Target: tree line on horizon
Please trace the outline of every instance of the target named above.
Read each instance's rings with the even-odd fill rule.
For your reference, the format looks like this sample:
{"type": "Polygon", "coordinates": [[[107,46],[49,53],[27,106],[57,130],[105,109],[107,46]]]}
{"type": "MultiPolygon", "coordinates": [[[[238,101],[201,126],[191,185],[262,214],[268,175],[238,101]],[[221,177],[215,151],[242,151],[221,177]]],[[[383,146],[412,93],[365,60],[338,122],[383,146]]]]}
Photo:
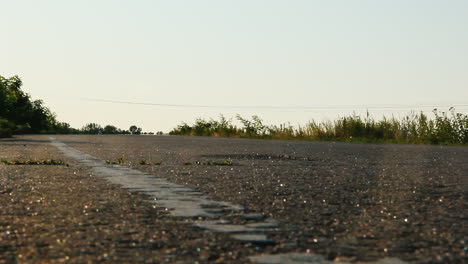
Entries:
{"type": "MultiPolygon", "coordinates": [[[[381,142],[427,144],[468,144],[468,114],[456,113],[453,107],[446,112],[433,109],[434,118],[422,113],[412,113],[401,119],[384,117],[380,120],[375,120],[369,115],[362,117],[357,115],[345,116],[333,121],[317,122],[313,120],[304,126],[294,127],[289,124],[275,125],[265,125],[262,119],[254,115],[251,120],[237,115],[236,118],[243,126],[233,125],[232,119],[226,119],[222,114],[219,121],[211,119],[197,119],[193,125],[183,123],[172,130],[169,134],[174,135],[240,137],[247,138],[308,140],[331,141],[366,142],[381,142]]],[[[16,134],[154,134],[144,132],[138,127],[133,125],[126,131],[111,125],[102,126],[96,123],[88,123],[80,129],[73,128],[67,123],[58,121],[55,114],[40,100],[33,100],[30,95],[21,90],[22,82],[18,76],[7,78],[0,76],[0,137],[9,137],[16,134]]]]}
{"type": "MultiPolygon", "coordinates": [[[[77,134],[127,134],[138,135],[145,134],[151,135],[155,133],[151,132],[143,132],[141,128],[134,125],[130,126],[128,130],[123,130],[112,125],[107,125],[103,127],[100,125],[96,123],[87,123],[81,130],[77,131],[76,135],[77,134]]],[[[160,135],[160,132],[156,133],[160,135]]]]}
{"type": "Polygon", "coordinates": [[[145,132],[142,132],[142,128],[133,125],[127,130],[123,130],[112,125],[107,125],[103,127],[96,123],[89,123],[80,129],[73,128],[67,123],[58,121],[55,114],[46,106],[42,100],[33,100],[30,95],[21,90],[23,84],[21,79],[17,76],[6,78],[0,75],[0,137],[10,137],[14,134],[137,134],[149,134],[145,132]]]}

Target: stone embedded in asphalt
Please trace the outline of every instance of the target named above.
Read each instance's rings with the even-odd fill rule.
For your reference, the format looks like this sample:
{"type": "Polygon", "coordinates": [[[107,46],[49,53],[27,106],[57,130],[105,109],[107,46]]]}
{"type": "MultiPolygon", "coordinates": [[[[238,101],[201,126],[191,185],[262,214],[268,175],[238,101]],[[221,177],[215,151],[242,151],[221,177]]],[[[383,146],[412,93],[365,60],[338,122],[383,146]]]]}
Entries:
{"type": "Polygon", "coordinates": [[[265,218],[266,217],[262,214],[256,213],[246,213],[248,214],[243,214],[242,217],[248,220],[261,220],[265,218]]]}
{"type": "Polygon", "coordinates": [[[262,222],[246,224],[247,227],[258,228],[275,228],[279,226],[279,222],[277,220],[273,219],[268,219],[264,222],[262,222]]]}
{"type": "Polygon", "coordinates": [[[268,238],[267,235],[263,234],[235,234],[231,236],[231,237],[237,240],[245,242],[261,244],[273,244],[274,242],[274,240],[268,238]]]}
{"type": "Polygon", "coordinates": [[[194,225],[201,228],[211,230],[218,232],[227,233],[244,233],[264,231],[269,231],[267,230],[261,230],[243,225],[228,224],[218,221],[199,221],[201,222],[196,222],[194,225]]]}

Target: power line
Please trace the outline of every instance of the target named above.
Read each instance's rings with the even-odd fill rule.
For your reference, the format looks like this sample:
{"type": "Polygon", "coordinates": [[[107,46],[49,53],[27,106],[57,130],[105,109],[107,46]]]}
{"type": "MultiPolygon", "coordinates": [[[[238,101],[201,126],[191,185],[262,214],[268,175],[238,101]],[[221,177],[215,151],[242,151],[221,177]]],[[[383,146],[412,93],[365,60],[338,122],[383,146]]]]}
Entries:
{"type": "Polygon", "coordinates": [[[111,103],[118,104],[140,105],[155,106],[167,107],[190,108],[207,108],[230,109],[261,109],[294,110],[339,110],[362,109],[410,109],[433,108],[464,107],[468,107],[468,104],[435,104],[413,105],[402,104],[398,105],[347,105],[325,106],[250,106],[228,105],[204,105],[182,104],[149,103],[143,102],[127,101],[113,100],[101,99],[81,98],[81,100],[97,102],[111,103]]]}

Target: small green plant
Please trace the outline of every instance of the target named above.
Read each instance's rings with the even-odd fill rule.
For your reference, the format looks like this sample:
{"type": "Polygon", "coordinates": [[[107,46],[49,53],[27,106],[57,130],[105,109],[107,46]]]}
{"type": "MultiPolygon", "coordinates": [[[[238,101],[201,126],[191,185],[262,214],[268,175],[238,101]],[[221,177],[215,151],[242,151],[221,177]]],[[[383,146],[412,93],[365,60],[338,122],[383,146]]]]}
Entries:
{"type": "Polygon", "coordinates": [[[117,158],[117,164],[121,165],[122,164],[124,163],[124,156],[120,156],[118,157],[117,158]]]}
{"type": "Polygon", "coordinates": [[[22,161],[16,160],[10,161],[3,159],[2,158],[1,162],[6,165],[67,165],[67,166],[69,165],[62,160],[57,160],[53,159],[47,160],[30,160],[22,161]]]}
{"type": "Polygon", "coordinates": [[[203,163],[203,165],[214,166],[232,166],[233,164],[231,160],[225,160],[223,161],[209,161],[205,163],[203,163]]]}
{"type": "Polygon", "coordinates": [[[157,165],[157,166],[162,164],[162,162],[154,162],[153,165],[157,165]]]}
{"type": "Polygon", "coordinates": [[[140,165],[147,165],[149,164],[145,161],[147,160],[141,159],[139,162],[140,165]]]}
{"type": "Polygon", "coordinates": [[[183,165],[189,166],[187,165],[192,165],[192,163],[190,162],[184,162],[183,165]]]}
{"type": "Polygon", "coordinates": [[[105,160],[105,163],[111,165],[122,165],[124,162],[124,156],[120,156],[118,157],[117,157],[115,161],[105,160]]]}

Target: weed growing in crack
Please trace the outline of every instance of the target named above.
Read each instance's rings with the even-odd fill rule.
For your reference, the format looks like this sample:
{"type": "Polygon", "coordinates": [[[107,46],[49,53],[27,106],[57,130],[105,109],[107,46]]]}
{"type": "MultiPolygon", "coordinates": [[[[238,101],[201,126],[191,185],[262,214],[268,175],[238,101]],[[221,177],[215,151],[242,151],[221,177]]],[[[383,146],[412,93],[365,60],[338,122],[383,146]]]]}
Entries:
{"type": "Polygon", "coordinates": [[[70,166],[62,160],[49,159],[43,160],[28,160],[24,161],[16,160],[9,161],[9,160],[2,159],[0,162],[6,165],[63,165],[70,166]]]}
{"type": "Polygon", "coordinates": [[[105,163],[111,165],[122,165],[124,162],[124,156],[120,156],[116,158],[116,161],[105,160],[105,163]]]}
{"type": "Polygon", "coordinates": [[[124,156],[121,156],[117,157],[117,163],[120,165],[124,163],[124,156]]]}
{"type": "Polygon", "coordinates": [[[221,162],[215,161],[208,161],[206,165],[213,166],[232,166],[233,164],[231,160],[225,160],[221,162]]]}
{"type": "Polygon", "coordinates": [[[197,161],[196,164],[198,165],[215,166],[232,166],[233,164],[231,160],[226,160],[222,161],[213,161],[201,162],[197,161]]]}

